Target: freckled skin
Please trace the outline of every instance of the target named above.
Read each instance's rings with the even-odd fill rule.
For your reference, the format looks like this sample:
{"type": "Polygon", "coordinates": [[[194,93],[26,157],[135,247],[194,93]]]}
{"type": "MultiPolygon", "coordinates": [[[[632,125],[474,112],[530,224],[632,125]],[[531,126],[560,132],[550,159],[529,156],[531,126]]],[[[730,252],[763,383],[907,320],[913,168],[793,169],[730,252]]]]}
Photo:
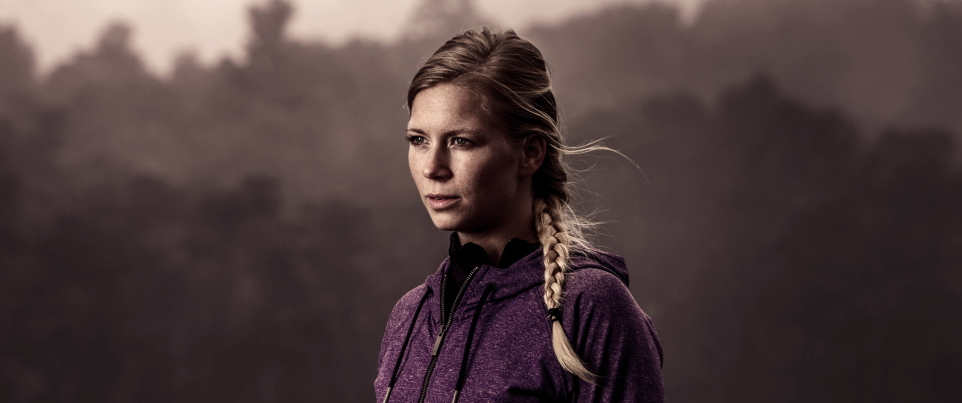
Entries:
{"type": "Polygon", "coordinates": [[[436,227],[442,230],[458,232],[463,242],[476,242],[487,250],[492,260],[496,262],[500,255],[500,248],[511,238],[516,237],[535,242],[531,209],[531,178],[543,159],[543,143],[528,141],[521,143],[511,141],[508,135],[489,122],[480,110],[477,100],[470,92],[451,84],[440,84],[420,92],[413,100],[407,134],[411,143],[408,156],[410,170],[421,197],[436,227]],[[458,200],[451,208],[440,210],[432,209],[427,194],[440,194],[458,196],[458,200]]]}

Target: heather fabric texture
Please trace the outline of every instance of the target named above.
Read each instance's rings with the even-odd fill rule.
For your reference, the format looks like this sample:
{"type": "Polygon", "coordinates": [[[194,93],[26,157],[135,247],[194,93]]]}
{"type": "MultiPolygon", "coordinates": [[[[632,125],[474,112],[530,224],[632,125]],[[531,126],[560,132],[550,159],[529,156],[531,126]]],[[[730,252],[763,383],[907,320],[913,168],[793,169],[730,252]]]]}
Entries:
{"type": "MultiPolygon", "coordinates": [[[[468,285],[454,313],[453,321],[439,350],[437,362],[429,381],[425,402],[451,402],[471,322],[476,310],[481,309],[466,368],[466,379],[459,398],[459,402],[518,402],[565,401],[588,402],[664,402],[664,394],[661,374],[662,350],[650,318],[641,310],[627,288],[627,272],[622,257],[595,250],[592,257],[572,256],[573,271],[567,275],[562,324],[574,348],[599,378],[595,385],[580,380],[561,368],[552,349],[550,324],[542,298],[543,276],[542,254],[539,249],[504,269],[483,264],[468,285]],[[478,304],[483,291],[490,285],[493,290],[482,304],[478,304]]],[[[445,259],[436,273],[400,299],[390,315],[381,347],[375,389],[378,402],[382,402],[412,319],[414,327],[399,367],[396,382],[388,402],[417,402],[432,357],[431,352],[442,325],[440,315],[440,287],[443,275],[450,267],[450,259],[445,259]],[[415,319],[414,313],[423,297],[425,303],[415,319]]]]}
{"type": "MultiPolygon", "coordinates": [[[[483,247],[475,243],[468,242],[462,245],[457,231],[450,234],[449,249],[450,264],[446,273],[446,290],[459,290],[472,268],[480,265],[493,263],[483,247]]],[[[540,248],[540,244],[532,243],[513,237],[505,246],[497,267],[504,268],[509,266],[540,248]]],[[[450,308],[456,296],[456,292],[445,293],[445,312],[450,312],[450,308]]]]}

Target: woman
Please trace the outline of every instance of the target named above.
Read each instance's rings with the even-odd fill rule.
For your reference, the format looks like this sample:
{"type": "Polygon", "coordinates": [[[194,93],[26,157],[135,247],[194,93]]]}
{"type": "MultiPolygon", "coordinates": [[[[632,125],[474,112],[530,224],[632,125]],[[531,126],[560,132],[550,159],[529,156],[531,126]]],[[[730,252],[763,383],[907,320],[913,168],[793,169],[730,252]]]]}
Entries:
{"type": "Polygon", "coordinates": [[[663,402],[661,371],[662,353],[654,328],[627,290],[627,272],[622,258],[593,248],[580,235],[585,224],[568,205],[567,172],[562,156],[602,147],[566,148],[560,136],[556,106],[545,61],[537,48],[511,31],[496,33],[486,29],[461,33],[438,49],[414,77],[408,93],[409,121],[407,131],[409,165],[413,179],[436,227],[452,232],[449,254],[436,273],[400,299],[390,315],[380,352],[375,390],[381,402],[604,401],[663,402]]]}

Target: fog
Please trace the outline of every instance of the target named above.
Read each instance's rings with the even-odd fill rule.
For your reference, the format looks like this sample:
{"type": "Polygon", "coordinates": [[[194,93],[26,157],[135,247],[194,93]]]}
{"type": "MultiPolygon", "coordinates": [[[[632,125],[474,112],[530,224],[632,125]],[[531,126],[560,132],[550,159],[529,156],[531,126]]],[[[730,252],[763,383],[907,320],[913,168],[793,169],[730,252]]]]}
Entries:
{"type": "MultiPolygon", "coordinates": [[[[446,253],[447,234],[434,229],[408,174],[404,137],[406,87],[421,61],[462,26],[499,22],[476,7],[441,17],[405,16],[396,39],[325,41],[290,33],[301,7],[282,0],[256,2],[236,18],[246,27],[240,54],[208,60],[198,54],[180,53],[163,76],[151,69],[135,43],[140,26],[117,21],[104,26],[85,49],[43,72],[27,33],[9,22],[0,31],[0,401],[371,402],[379,343],[390,309],[400,296],[435,271],[446,253]]],[[[719,0],[706,3],[691,22],[669,4],[616,4],[518,30],[542,49],[555,74],[555,87],[571,144],[602,137],[631,160],[602,152],[573,162],[583,173],[580,209],[607,223],[596,243],[627,258],[633,296],[652,318],[664,347],[666,395],[675,402],[958,401],[962,364],[962,208],[959,148],[962,117],[962,2],[894,0],[719,0]]]]}
{"type": "MultiPolygon", "coordinates": [[[[120,19],[136,26],[137,34],[130,42],[150,70],[159,74],[169,74],[175,55],[186,50],[193,50],[206,62],[213,62],[222,56],[241,57],[244,52],[243,44],[247,37],[246,10],[256,0],[215,0],[193,1],[158,0],[0,0],[0,20],[17,25],[23,38],[33,46],[40,71],[46,71],[70,57],[77,51],[92,46],[104,25],[120,19]]],[[[391,42],[403,36],[410,26],[408,17],[416,12],[420,0],[301,0],[294,2],[298,10],[287,26],[290,37],[318,40],[339,44],[358,38],[391,42]]],[[[522,29],[532,24],[557,22],[574,15],[593,11],[611,4],[642,4],[653,0],[476,0],[474,4],[477,12],[505,26],[522,29]]],[[[703,0],[654,0],[662,3],[677,4],[687,16],[694,16],[703,0]]]]}

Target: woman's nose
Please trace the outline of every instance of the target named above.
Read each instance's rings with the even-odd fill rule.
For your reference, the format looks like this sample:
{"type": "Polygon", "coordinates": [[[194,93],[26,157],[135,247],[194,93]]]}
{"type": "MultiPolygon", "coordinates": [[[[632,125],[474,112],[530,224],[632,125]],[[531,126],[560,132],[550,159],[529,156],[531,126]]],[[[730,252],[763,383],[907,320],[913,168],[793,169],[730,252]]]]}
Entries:
{"type": "Polygon", "coordinates": [[[434,146],[424,155],[423,168],[422,173],[426,178],[436,180],[443,180],[449,178],[452,173],[449,166],[449,156],[447,150],[442,147],[434,146]]]}

